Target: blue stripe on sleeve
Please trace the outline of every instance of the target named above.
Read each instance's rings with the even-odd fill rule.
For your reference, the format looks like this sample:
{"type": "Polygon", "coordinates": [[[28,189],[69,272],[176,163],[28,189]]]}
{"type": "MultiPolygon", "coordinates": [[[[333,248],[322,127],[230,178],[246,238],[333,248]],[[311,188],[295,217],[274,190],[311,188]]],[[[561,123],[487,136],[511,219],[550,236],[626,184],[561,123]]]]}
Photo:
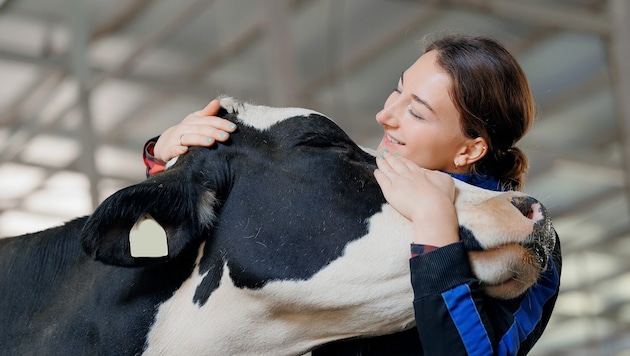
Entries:
{"type": "Polygon", "coordinates": [[[443,293],[442,296],[444,301],[463,342],[468,355],[490,355],[493,353],[492,346],[483,324],[472,299],[470,290],[468,284],[463,284],[443,293]]]}
{"type": "Polygon", "coordinates": [[[513,323],[504,335],[498,346],[497,355],[516,355],[520,345],[535,328],[542,316],[544,304],[555,295],[556,289],[559,283],[559,275],[555,265],[552,261],[550,265],[552,268],[546,271],[539,279],[535,285],[531,287],[515,314],[513,323]]]}
{"type": "MultiPolygon", "coordinates": [[[[497,355],[516,355],[522,343],[535,328],[540,321],[543,311],[544,304],[555,295],[556,289],[559,283],[559,276],[555,263],[550,263],[551,268],[542,275],[534,286],[528,291],[519,308],[515,313],[513,323],[503,336],[497,347],[497,355]]],[[[443,298],[463,343],[468,355],[493,355],[492,345],[476,308],[473,302],[469,285],[463,284],[441,294],[443,298]]]]}

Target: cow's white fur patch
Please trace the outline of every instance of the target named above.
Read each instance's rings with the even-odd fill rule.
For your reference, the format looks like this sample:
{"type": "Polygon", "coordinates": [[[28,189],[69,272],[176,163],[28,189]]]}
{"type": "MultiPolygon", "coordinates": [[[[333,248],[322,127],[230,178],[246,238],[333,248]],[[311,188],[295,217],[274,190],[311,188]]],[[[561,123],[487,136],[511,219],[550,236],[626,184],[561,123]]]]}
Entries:
{"type": "Polygon", "coordinates": [[[220,105],[229,112],[237,114],[238,118],[248,125],[261,130],[265,130],[277,123],[292,117],[301,116],[307,116],[313,114],[317,114],[326,117],[325,115],[312,110],[301,108],[290,108],[292,107],[283,108],[271,107],[240,102],[230,97],[220,97],[220,105]]]}
{"type": "Polygon", "coordinates": [[[167,162],[166,161],[165,169],[168,169],[174,165],[177,161],[179,157],[180,156],[176,156],[172,158],[167,162]]]}
{"type": "Polygon", "coordinates": [[[196,205],[196,209],[199,221],[204,227],[208,227],[215,223],[216,218],[215,209],[217,204],[216,193],[209,191],[207,191],[200,195],[199,199],[196,205]]]}
{"type": "Polygon", "coordinates": [[[530,235],[534,228],[534,224],[537,220],[531,219],[523,215],[519,210],[512,206],[511,200],[515,197],[526,196],[522,193],[513,191],[505,192],[496,192],[476,187],[455,179],[456,195],[454,199],[460,225],[472,231],[477,240],[484,249],[489,249],[506,244],[522,242],[523,238],[530,235]]]}

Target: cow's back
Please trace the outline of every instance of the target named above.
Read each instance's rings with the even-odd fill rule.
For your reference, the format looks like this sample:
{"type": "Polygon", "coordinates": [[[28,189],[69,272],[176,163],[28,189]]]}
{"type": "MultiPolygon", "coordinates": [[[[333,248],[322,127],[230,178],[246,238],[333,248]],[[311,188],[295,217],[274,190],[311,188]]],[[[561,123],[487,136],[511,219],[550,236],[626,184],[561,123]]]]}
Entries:
{"type": "Polygon", "coordinates": [[[106,265],[93,260],[83,252],[79,242],[79,235],[87,218],[80,218],[62,226],[31,234],[0,240],[0,331],[0,355],[79,355],[94,354],[115,355],[140,353],[144,347],[146,335],[155,314],[155,306],[172,295],[173,291],[189,275],[192,268],[191,264],[173,264],[168,267],[130,269],[106,265]]]}

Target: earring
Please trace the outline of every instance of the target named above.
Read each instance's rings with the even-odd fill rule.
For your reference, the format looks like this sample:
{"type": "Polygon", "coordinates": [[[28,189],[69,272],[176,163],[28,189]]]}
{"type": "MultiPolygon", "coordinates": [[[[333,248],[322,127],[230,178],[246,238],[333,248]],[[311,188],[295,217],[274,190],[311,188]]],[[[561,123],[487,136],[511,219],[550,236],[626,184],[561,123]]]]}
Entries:
{"type": "Polygon", "coordinates": [[[459,164],[456,160],[454,163],[456,170],[459,166],[459,164]]]}

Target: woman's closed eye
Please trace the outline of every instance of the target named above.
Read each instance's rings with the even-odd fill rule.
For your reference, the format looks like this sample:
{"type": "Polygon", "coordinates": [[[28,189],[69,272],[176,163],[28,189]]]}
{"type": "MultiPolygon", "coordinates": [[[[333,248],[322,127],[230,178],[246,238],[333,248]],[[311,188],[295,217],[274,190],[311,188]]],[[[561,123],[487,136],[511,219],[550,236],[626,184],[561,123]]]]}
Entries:
{"type": "Polygon", "coordinates": [[[413,116],[415,118],[420,120],[424,120],[424,117],[420,114],[416,113],[413,109],[414,108],[409,107],[408,110],[409,114],[413,116]]]}

